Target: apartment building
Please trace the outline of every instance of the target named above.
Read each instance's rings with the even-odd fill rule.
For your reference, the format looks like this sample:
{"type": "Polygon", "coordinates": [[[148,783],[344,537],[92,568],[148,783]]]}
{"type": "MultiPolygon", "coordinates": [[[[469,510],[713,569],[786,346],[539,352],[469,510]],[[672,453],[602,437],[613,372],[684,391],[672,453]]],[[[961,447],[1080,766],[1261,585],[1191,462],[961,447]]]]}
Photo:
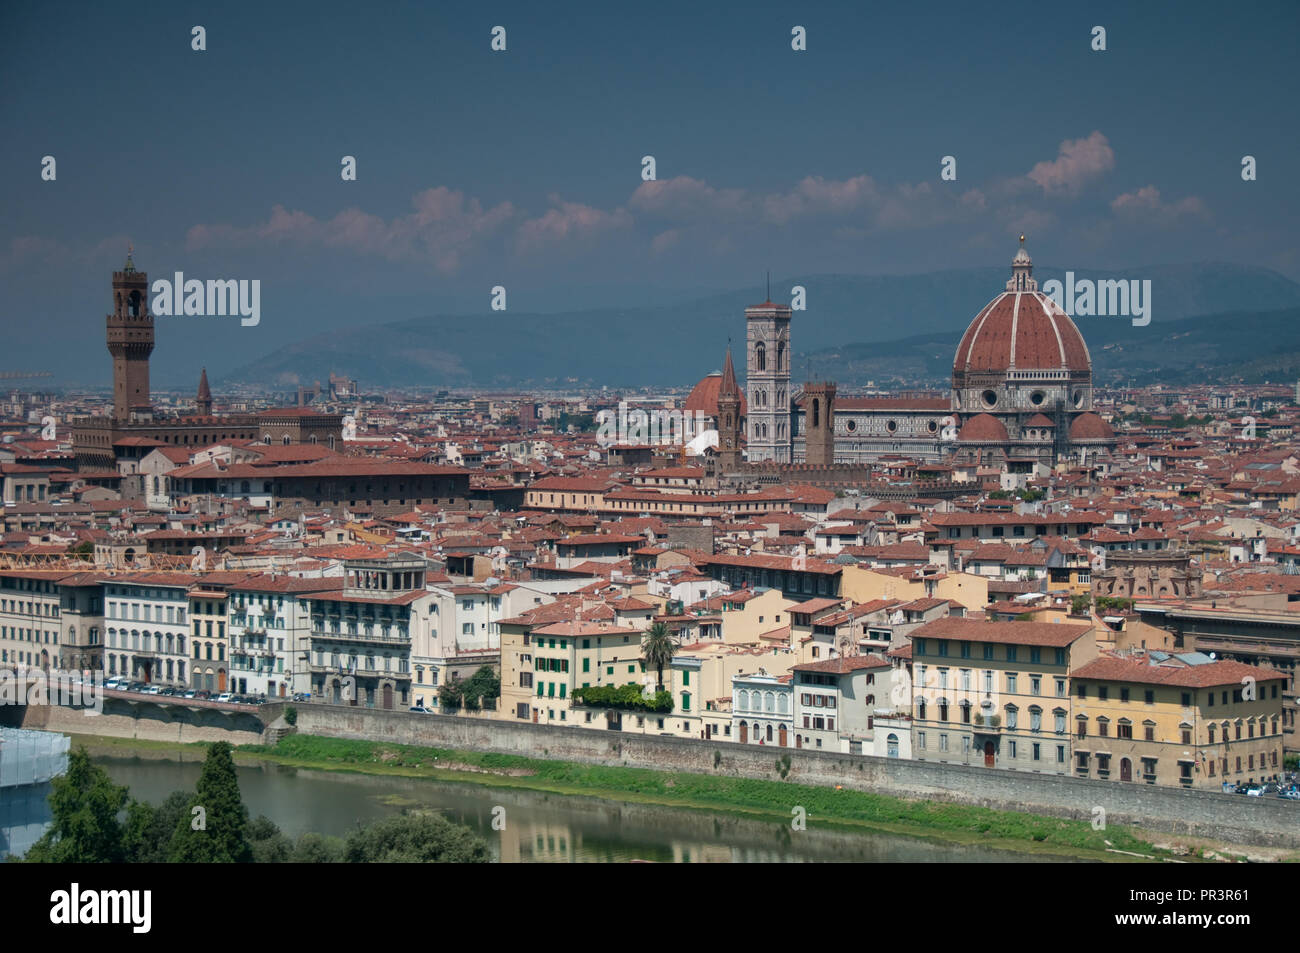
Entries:
{"type": "Polygon", "coordinates": [[[873,715],[878,702],[890,697],[892,663],[876,654],[834,658],[793,666],[794,748],[809,747],[855,754],[870,753],[872,748],[873,715]]]}
{"type": "Polygon", "coordinates": [[[343,580],[338,578],[305,579],[273,574],[255,575],[229,589],[229,667],[232,690],[240,694],[266,695],[269,699],[312,690],[308,666],[311,628],[309,596],[316,593],[341,591],[343,580]]]}
{"type": "Polygon", "coordinates": [[[1071,702],[1069,686],[1072,673],[1099,655],[1093,624],[983,621],[949,617],[921,626],[912,632],[912,748],[915,759],[1065,775],[1071,774],[1071,702]]]}
{"type": "Polygon", "coordinates": [[[48,667],[58,666],[62,655],[61,628],[62,598],[58,575],[38,572],[8,571],[0,574],[0,664],[48,667]]]}
{"type": "Polygon", "coordinates": [[[1200,653],[1153,652],[1124,656],[1109,654],[1097,658],[1075,671],[1072,678],[1074,774],[1080,777],[1218,790],[1224,782],[1253,782],[1273,777],[1282,771],[1282,689],[1288,677],[1282,673],[1229,660],[1213,660],[1200,653]]]}
{"type": "Polygon", "coordinates": [[[397,555],[376,558],[345,560],[343,588],[339,591],[307,594],[311,629],[307,665],[311,673],[311,692],[330,703],[389,709],[404,709],[410,706],[412,682],[411,661],[413,640],[428,636],[415,630],[428,626],[433,595],[426,590],[426,564],[421,556],[397,555]]]}

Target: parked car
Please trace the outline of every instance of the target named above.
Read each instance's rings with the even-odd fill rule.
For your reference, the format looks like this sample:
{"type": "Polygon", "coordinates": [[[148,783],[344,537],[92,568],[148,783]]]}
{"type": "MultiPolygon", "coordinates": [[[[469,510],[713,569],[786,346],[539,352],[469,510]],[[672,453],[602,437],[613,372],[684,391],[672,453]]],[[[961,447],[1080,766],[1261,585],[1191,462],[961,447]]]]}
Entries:
{"type": "Polygon", "coordinates": [[[147,686],[142,690],[144,694],[155,695],[162,695],[162,688],[156,684],[152,684],[147,686]]]}
{"type": "Polygon", "coordinates": [[[1246,796],[1251,797],[1262,797],[1264,794],[1264,789],[1260,786],[1252,786],[1247,788],[1246,792],[1246,796]]]}
{"type": "Polygon", "coordinates": [[[409,709],[410,712],[421,713],[427,713],[431,714],[434,713],[432,710],[421,705],[411,706],[409,709]]]}
{"type": "Polygon", "coordinates": [[[196,700],[209,700],[212,693],[208,690],[199,690],[195,696],[196,700]]]}
{"type": "Polygon", "coordinates": [[[196,690],[189,690],[183,693],[183,697],[186,699],[192,699],[196,698],[197,694],[196,690]]]}
{"type": "Polygon", "coordinates": [[[231,693],[225,692],[217,696],[215,700],[220,703],[230,703],[234,697],[231,693]]]}
{"type": "Polygon", "coordinates": [[[121,690],[123,683],[121,679],[116,677],[113,677],[104,682],[104,688],[111,690],[121,690]]]}

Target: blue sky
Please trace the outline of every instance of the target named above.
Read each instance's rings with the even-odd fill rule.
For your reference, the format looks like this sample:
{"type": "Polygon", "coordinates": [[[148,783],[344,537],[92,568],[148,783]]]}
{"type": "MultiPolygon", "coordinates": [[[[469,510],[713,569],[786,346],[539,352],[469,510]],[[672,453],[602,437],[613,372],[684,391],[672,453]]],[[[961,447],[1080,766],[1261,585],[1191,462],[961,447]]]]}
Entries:
{"type": "Polygon", "coordinates": [[[154,377],[161,384],[196,377],[200,362],[222,370],[321,329],[447,312],[486,311],[490,287],[506,285],[512,311],[666,302],[704,290],[759,284],[763,272],[898,274],[1006,263],[1022,230],[1039,263],[1104,269],[1211,259],[1261,265],[1300,280],[1296,112],[1300,4],[1056,4],[672,3],[637,4],[227,3],[38,4],[12,0],[0,7],[1,258],[6,366],[38,365],[89,384],[108,380],[101,332],[110,275],[134,241],[138,266],[156,276],[261,279],[263,321],[255,330],[215,318],[160,332],[154,377]],[[1241,157],[1257,156],[1259,181],[1241,181],[1241,157]],[[341,156],[357,157],[358,181],[340,180],[341,156]],[[656,157],[657,182],[641,182],[641,156],[656,157]],[[792,26],[807,27],[807,52],[790,50],[792,26]],[[942,156],[957,157],[957,181],[940,181],[942,156]],[[40,181],[42,156],[57,158],[57,181],[40,181]],[[506,27],[508,51],[490,51],[490,30],[506,27]],[[1092,26],[1107,28],[1107,51],[1091,51],[1092,26]],[[190,49],[194,24],[207,28],[207,51],[190,49]]]}

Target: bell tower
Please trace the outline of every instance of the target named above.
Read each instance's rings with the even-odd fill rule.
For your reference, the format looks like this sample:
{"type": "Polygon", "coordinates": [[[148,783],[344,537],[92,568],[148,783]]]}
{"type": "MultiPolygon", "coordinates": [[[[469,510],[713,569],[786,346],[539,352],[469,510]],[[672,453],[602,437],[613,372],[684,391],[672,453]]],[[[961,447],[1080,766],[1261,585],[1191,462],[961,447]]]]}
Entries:
{"type": "Polygon", "coordinates": [[[763,304],[746,308],[747,340],[747,402],[748,458],[750,462],[792,463],[792,419],[790,399],[790,328],[792,309],[787,305],[777,304],[767,300],[763,304]]]}
{"type": "Polygon", "coordinates": [[[112,273],[113,312],[107,316],[107,347],[113,358],[114,398],[114,421],[127,422],[132,415],[152,417],[150,396],[149,359],[155,343],[154,320],[148,309],[148,285],[147,274],[136,270],[129,251],[124,270],[112,273]]]}
{"type": "Polygon", "coordinates": [[[740,393],[735,374],[730,347],[728,348],[717,399],[718,415],[717,420],[718,442],[718,458],[720,466],[724,472],[733,472],[738,469],[740,462],[740,436],[741,432],[740,393]]]}
{"type": "Polygon", "coordinates": [[[837,388],[834,382],[809,382],[803,388],[803,407],[805,463],[828,467],[834,463],[834,404],[837,388]]]}

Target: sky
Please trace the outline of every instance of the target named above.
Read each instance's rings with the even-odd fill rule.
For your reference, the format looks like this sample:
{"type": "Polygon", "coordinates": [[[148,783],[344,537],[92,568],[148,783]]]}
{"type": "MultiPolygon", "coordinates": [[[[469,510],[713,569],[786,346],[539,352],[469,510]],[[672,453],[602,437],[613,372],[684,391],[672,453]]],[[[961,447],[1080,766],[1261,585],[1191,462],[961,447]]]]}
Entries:
{"type": "Polygon", "coordinates": [[[71,383],[106,386],[110,369],[102,335],[112,276],[132,243],[137,267],[157,277],[259,279],[262,321],[250,328],[231,318],[160,318],[154,384],[195,381],[203,364],[214,376],[319,331],[449,312],[490,319],[491,288],[505,286],[511,311],[658,305],[793,274],[914,274],[1007,263],[1022,232],[1037,263],[1091,269],[1211,261],[1260,265],[1300,281],[1297,91],[1300,3],[1086,4],[675,3],[220,3],[47,4],[10,0],[0,6],[0,260],[0,371],[40,367],[71,383]],[[1242,158],[1255,156],[1257,180],[1242,181],[1242,158]],[[341,178],[342,157],[356,157],[356,181],[341,178]],[[942,157],[955,158],[956,180],[941,179],[942,157]],[[794,27],[806,29],[806,50],[791,49],[794,27]],[[495,26],[505,27],[505,51],[491,49],[495,26]],[[204,27],[206,50],[192,49],[194,26],[204,27]],[[1105,27],[1106,50],[1093,50],[1095,26],[1105,27]],[[55,180],[41,178],[46,155],[55,158],[55,180]],[[654,156],[655,180],[643,180],[644,156],[654,156]]]}

